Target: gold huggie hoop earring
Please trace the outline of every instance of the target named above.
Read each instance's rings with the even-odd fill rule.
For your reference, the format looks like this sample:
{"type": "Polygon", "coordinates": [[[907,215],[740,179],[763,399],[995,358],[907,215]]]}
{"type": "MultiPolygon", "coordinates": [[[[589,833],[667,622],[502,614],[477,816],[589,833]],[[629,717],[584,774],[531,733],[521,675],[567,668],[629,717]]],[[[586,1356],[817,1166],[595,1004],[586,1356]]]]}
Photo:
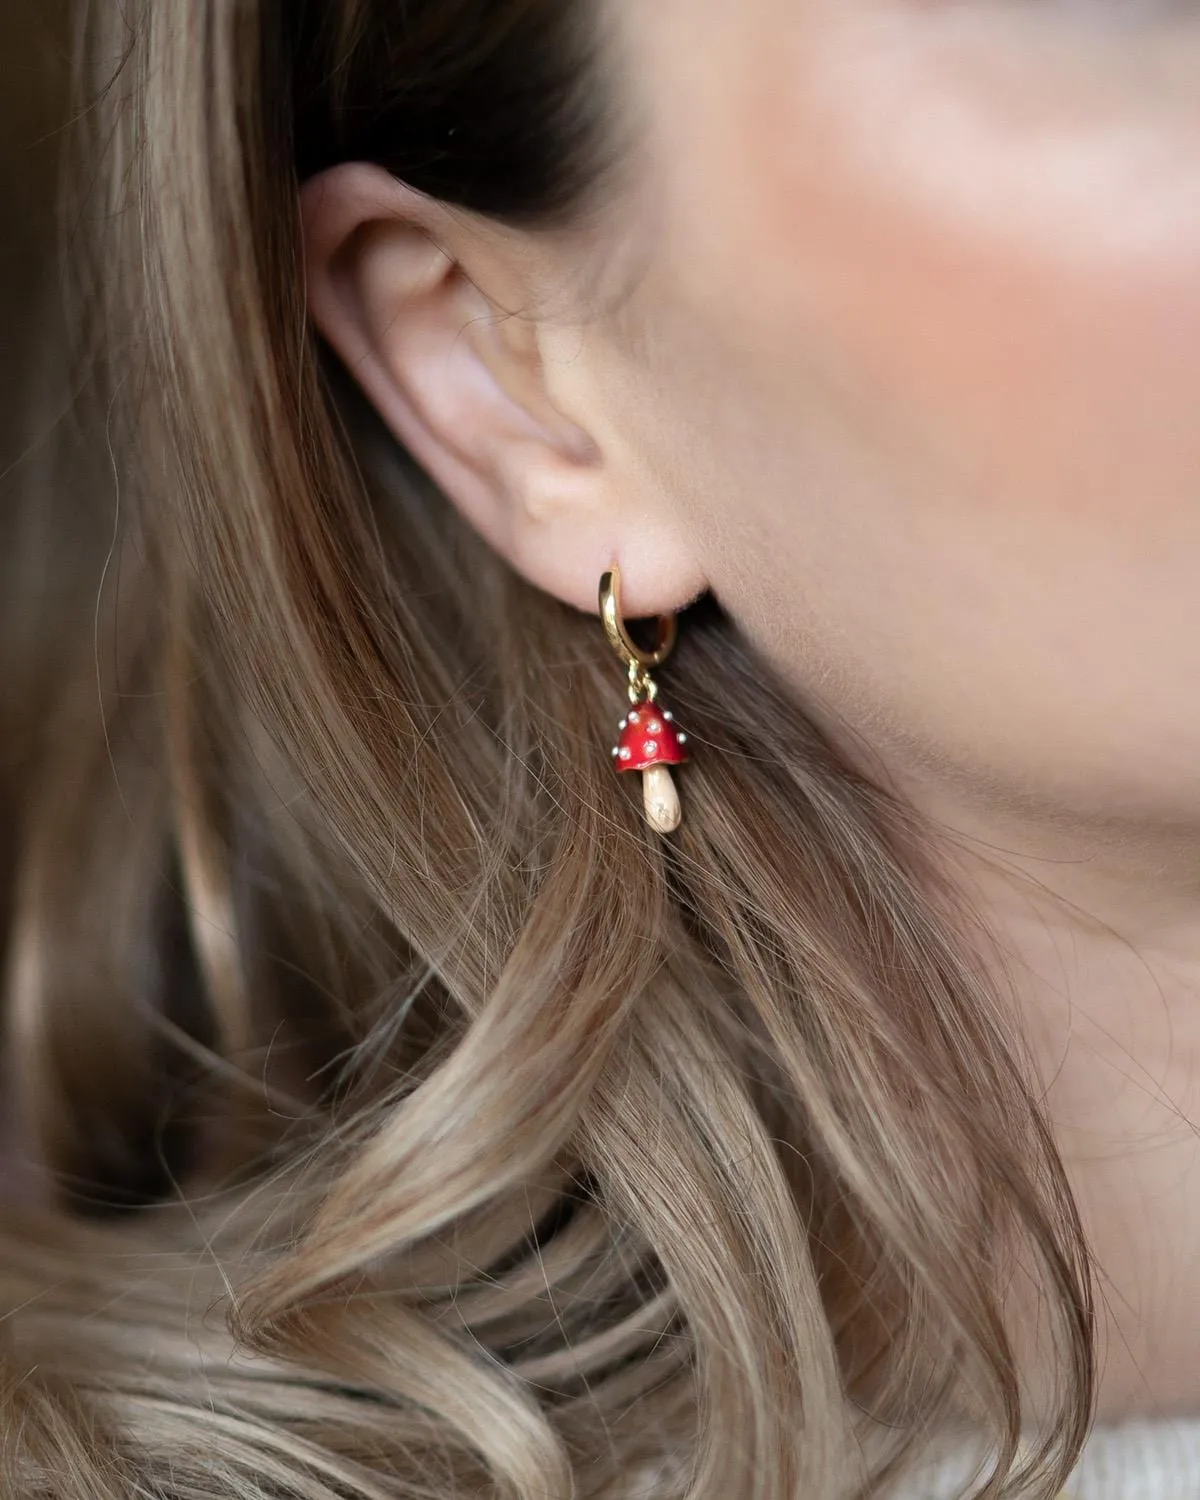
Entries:
{"type": "Polygon", "coordinates": [[[680,801],[669,767],[688,761],[687,736],[675,726],[672,713],[661,708],[658,701],[658,687],[650,671],[664,664],[675,644],[678,626],[674,615],[658,616],[657,644],[652,651],[639,647],[630,636],[620,611],[620,570],[616,563],[601,576],[599,591],[600,614],[608,641],[627,669],[630,709],[619,725],[620,737],[611,752],[618,771],[640,771],[643,775],[643,800],[647,822],[663,835],[675,831],[681,820],[680,801]]]}

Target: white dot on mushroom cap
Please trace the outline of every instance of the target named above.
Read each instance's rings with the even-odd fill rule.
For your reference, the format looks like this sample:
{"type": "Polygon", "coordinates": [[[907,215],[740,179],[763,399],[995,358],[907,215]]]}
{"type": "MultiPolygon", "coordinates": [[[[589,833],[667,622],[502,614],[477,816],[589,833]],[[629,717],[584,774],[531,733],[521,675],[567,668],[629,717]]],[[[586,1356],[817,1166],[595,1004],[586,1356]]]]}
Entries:
{"type": "Polygon", "coordinates": [[[680,744],[686,743],[688,737],[686,733],[681,732],[677,735],[677,739],[680,744]]]}
{"type": "Polygon", "coordinates": [[[627,747],[622,747],[619,751],[619,758],[623,760],[627,760],[631,759],[631,750],[627,747]]]}
{"type": "Polygon", "coordinates": [[[663,716],[665,720],[669,721],[673,721],[673,713],[670,711],[665,711],[663,716]]]}
{"type": "Polygon", "coordinates": [[[630,713],[628,716],[628,722],[633,723],[638,723],[640,718],[639,713],[635,711],[630,713]]]}
{"type": "Polygon", "coordinates": [[[658,750],[658,745],[656,741],[651,739],[646,741],[644,745],[644,750],[645,754],[652,756],[656,754],[658,750]]]}
{"type": "Polygon", "coordinates": [[[619,754],[619,750],[617,746],[613,746],[611,753],[613,757],[617,757],[619,754]]]}
{"type": "Polygon", "coordinates": [[[618,728],[623,731],[627,726],[627,720],[623,718],[619,723],[618,728]]]}
{"type": "Polygon", "coordinates": [[[647,729],[652,733],[660,733],[663,727],[661,722],[657,720],[650,720],[647,725],[647,729]]]}

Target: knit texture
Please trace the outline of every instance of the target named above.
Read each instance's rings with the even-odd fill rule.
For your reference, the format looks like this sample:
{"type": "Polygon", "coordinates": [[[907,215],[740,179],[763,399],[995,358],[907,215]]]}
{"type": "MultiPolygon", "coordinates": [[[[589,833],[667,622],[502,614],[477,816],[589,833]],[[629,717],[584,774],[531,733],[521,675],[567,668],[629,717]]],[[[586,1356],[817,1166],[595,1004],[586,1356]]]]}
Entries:
{"type": "MultiPolygon", "coordinates": [[[[1200,1421],[1140,1422],[1095,1430],[1073,1476],[1064,1493],[1063,1500],[1200,1500],[1200,1421]]],[[[897,1500],[962,1500],[976,1492],[971,1482],[976,1472],[975,1456],[965,1449],[936,1457],[907,1480],[897,1493],[897,1500]]]]}

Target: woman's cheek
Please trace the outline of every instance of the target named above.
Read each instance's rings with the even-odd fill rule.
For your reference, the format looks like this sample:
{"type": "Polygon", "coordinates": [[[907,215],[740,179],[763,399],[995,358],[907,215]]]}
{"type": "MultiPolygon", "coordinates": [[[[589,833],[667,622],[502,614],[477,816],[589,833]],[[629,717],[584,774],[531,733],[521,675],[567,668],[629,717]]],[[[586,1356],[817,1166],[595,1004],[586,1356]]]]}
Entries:
{"type": "Polygon", "coordinates": [[[778,76],[746,123],[757,135],[740,153],[752,164],[741,223],[753,226],[762,273],[744,284],[736,318],[846,370],[910,437],[1002,489],[1015,503],[1108,506],[1131,522],[1130,494],[1169,505],[1193,496],[1200,468],[1200,424],[1193,415],[1200,370],[1200,92],[1151,94],[1135,67],[1121,90],[1109,56],[1091,79],[1067,68],[1068,91],[1057,98],[1037,65],[1022,88],[1013,55],[1004,70],[969,53],[876,38],[853,59],[837,48],[801,66],[790,90],[778,76]]]}

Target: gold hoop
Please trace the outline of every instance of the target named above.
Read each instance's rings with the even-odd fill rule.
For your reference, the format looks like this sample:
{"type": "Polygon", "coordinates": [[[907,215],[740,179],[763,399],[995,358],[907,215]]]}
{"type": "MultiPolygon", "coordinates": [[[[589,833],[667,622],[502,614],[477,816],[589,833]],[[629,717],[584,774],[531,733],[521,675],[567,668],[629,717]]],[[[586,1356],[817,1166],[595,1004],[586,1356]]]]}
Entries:
{"type": "Polygon", "coordinates": [[[633,641],[625,625],[620,606],[620,567],[615,563],[601,577],[599,588],[599,608],[606,635],[616,653],[630,670],[631,679],[645,670],[659,667],[668,657],[675,644],[678,624],[673,614],[657,616],[657,644],[653,650],[644,650],[633,641]]]}

